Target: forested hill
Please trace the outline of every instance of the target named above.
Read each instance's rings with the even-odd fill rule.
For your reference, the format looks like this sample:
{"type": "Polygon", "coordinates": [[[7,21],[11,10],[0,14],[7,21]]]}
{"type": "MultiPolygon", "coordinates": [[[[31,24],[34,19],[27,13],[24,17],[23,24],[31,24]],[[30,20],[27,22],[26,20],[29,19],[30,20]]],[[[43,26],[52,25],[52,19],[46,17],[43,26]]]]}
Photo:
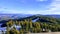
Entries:
{"type": "MultiPolygon", "coordinates": [[[[45,15],[35,15],[31,16],[28,16],[28,17],[16,19],[17,18],[11,20],[17,21],[15,20],[19,21],[30,20],[32,20],[34,22],[44,22],[48,23],[46,22],[51,23],[59,23],[60,21],[60,19],[55,18],[51,16],[45,15]]],[[[7,22],[11,19],[7,20],[8,19],[0,21],[0,23],[2,23],[7,22]]]]}
{"type": "Polygon", "coordinates": [[[35,31],[33,30],[34,28],[38,28],[38,30],[36,29],[37,32],[39,31],[39,32],[42,32],[43,31],[42,29],[45,29],[46,30],[47,29],[47,32],[48,30],[51,30],[51,31],[60,31],[60,19],[58,19],[53,17],[48,17],[44,15],[33,15],[33,16],[28,16],[29,17],[19,18],[19,19],[9,19],[9,20],[2,20],[2,21],[0,21],[0,23],[4,23],[1,25],[1,27],[7,27],[7,24],[10,27],[15,24],[15,25],[20,25],[23,28],[23,31],[24,29],[26,30],[27,29],[27,27],[29,27],[28,29],[30,30],[27,31],[31,31],[32,30],[33,32],[35,31]],[[28,24],[31,24],[28,26],[28,24]],[[39,25],[38,24],[39,24],[39,25]],[[24,27],[24,28],[23,27],[24,27]],[[25,29],[26,28],[26,29],[25,29]],[[31,28],[32,28],[32,29],[31,28]],[[31,30],[30,29],[31,29],[31,30]],[[41,29],[41,30],[40,30],[41,29]]]}
{"type": "Polygon", "coordinates": [[[28,20],[32,20],[34,22],[41,22],[52,23],[60,23],[60,20],[56,18],[50,16],[50,17],[45,16],[41,15],[35,15],[28,17],[24,18],[16,19],[17,21],[28,20]]]}
{"type": "Polygon", "coordinates": [[[56,18],[50,16],[50,18],[48,15],[48,17],[44,15],[35,15],[27,17],[23,18],[15,19],[4,20],[0,21],[0,23],[6,24],[5,23],[11,20],[16,21],[21,21],[28,20],[32,20],[32,22],[38,22],[51,24],[59,24],[60,23],[60,19],[56,19],[56,18]]]}

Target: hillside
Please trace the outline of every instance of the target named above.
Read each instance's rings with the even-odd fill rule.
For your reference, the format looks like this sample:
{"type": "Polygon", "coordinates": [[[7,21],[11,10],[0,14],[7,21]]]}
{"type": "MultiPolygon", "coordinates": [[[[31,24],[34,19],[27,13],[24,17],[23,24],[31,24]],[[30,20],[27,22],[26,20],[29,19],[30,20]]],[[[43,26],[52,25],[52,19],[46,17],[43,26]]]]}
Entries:
{"type": "Polygon", "coordinates": [[[60,32],[60,19],[59,19],[52,17],[48,17],[44,15],[31,15],[33,16],[23,17],[25,18],[21,18],[15,19],[17,18],[13,19],[3,20],[0,21],[0,30],[5,31],[6,31],[7,34],[9,31],[10,34],[14,33],[18,33],[16,34],[21,33],[19,34],[24,33],[28,33],[29,32],[34,33],[47,32],[51,31],[52,32],[60,32]]]}
{"type": "Polygon", "coordinates": [[[5,23],[11,20],[16,21],[21,21],[28,20],[32,20],[32,22],[38,22],[50,24],[60,24],[60,20],[56,18],[50,16],[50,18],[48,15],[48,17],[45,15],[32,15],[34,16],[29,16],[27,17],[16,19],[17,18],[13,19],[6,20],[8,19],[0,21],[0,23],[4,23],[2,24],[4,27],[4,24],[7,24],[5,23]]]}

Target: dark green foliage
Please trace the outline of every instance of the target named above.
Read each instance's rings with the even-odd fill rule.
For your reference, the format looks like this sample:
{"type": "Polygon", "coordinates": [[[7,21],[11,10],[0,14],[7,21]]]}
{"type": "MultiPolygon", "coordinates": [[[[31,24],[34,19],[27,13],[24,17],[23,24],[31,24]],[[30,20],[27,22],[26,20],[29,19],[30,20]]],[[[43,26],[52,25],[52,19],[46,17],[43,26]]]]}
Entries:
{"type": "Polygon", "coordinates": [[[36,15],[33,16],[24,18],[15,20],[10,20],[12,21],[7,22],[7,30],[8,32],[6,33],[14,34],[18,34],[23,33],[21,34],[30,32],[34,33],[47,32],[49,32],[50,29],[52,32],[56,32],[60,31],[60,20],[58,19],[56,19],[51,17],[39,16],[34,16],[36,15]],[[10,27],[13,25],[15,25],[13,24],[21,26],[21,29],[20,30],[16,30],[16,28],[14,26],[12,30],[9,30],[9,26],[10,27]],[[36,19],[39,18],[39,19],[35,21],[37,22],[33,22],[31,21],[36,19]]]}

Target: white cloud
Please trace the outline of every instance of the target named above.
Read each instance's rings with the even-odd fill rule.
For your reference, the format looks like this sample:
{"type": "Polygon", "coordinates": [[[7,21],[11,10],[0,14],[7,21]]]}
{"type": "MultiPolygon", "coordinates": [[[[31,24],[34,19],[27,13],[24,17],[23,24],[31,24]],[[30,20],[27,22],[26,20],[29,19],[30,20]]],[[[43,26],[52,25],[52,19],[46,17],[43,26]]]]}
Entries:
{"type": "MultiPolygon", "coordinates": [[[[0,8],[0,12],[4,13],[20,13],[31,14],[60,14],[60,0],[53,0],[53,1],[50,5],[47,10],[41,11],[29,11],[25,12],[27,11],[22,12],[17,10],[12,10],[8,9],[0,8]],[[4,12],[2,12],[2,11],[3,11],[4,12]]],[[[36,0],[39,1],[48,1],[46,0],[36,0]]]]}
{"type": "Polygon", "coordinates": [[[31,13],[38,14],[60,14],[60,0],[53,0],[53,2],[49,5],[51,6],[46,7],[49,9],[40,11],[34,12],[31,13]]]}
{"type": "MultiPolygon", "coordinates": [[[[54,1],[50,4],[51,5],[46,7],[49,9],[45,10],[43,10],[41,11],[42,10],[35,12],[37,11],[31,11],[33,12],[29,11],[28,12],[28,13],[35,14],[60,14],[60,0],[52,0],[54,1]]],[[[39,1],[48,1],[46,0],[36,0],[39,1]]]]}
{"type": "MultiPolygon", "coordinates": [[[[49,9],[45,10],[35,11],[29,11],[26,13],[35,14],[60,14],[60,0],[52,0],[54,1],[50,4],[51,5],[46,7],[49,9]]],[[[41,0],[39,1],[44,1],[42,0],[41,0]]]]}
{"type": "Polygon", "coordinates": [[[54,0],[52,4],[49,6],[48,10],[45,11],[50,13],[48,14],[60,14],[60,0],[54,0]]]}

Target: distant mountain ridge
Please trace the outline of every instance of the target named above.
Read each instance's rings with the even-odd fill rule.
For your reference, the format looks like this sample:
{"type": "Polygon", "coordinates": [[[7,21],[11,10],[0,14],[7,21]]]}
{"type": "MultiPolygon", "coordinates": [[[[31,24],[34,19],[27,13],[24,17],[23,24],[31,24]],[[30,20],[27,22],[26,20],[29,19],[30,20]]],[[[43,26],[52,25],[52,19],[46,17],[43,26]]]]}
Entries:
{"type": "MultiPolygon", "coordinates": [[[[25,18],[26,17],[33,16],[33,14],[0,14],[0,21],[3,20],[14,19],[25,18]]],[[[36,16],[42,16],[49,17],[58,18],[59,20],[60,16],[60,15],[44,15],[36,14],[36,16]]]]}
{"type": "Polygon", "coordinates": [[[60,18],[60,15],[44,15],[46,16],[56,18],[60,18]]]}
{"type": "MultiPolygon", "coordinates": [[[[34,15],[32,14],[0,14],[0,20],[3,19],[10,19],[21,18],[32,16],[34,15]]],[[[38,14],[35,16],[42,16],[51,17],[56,18],[60,18],[60,15],[42,15],[38,14]]]]}
{"type": "Polygon", "coordinates": [[[0,14],[0,20],[4,20],[13,19],[25,18],[26,17],[33,16],[30,14],[0,14]]]}

